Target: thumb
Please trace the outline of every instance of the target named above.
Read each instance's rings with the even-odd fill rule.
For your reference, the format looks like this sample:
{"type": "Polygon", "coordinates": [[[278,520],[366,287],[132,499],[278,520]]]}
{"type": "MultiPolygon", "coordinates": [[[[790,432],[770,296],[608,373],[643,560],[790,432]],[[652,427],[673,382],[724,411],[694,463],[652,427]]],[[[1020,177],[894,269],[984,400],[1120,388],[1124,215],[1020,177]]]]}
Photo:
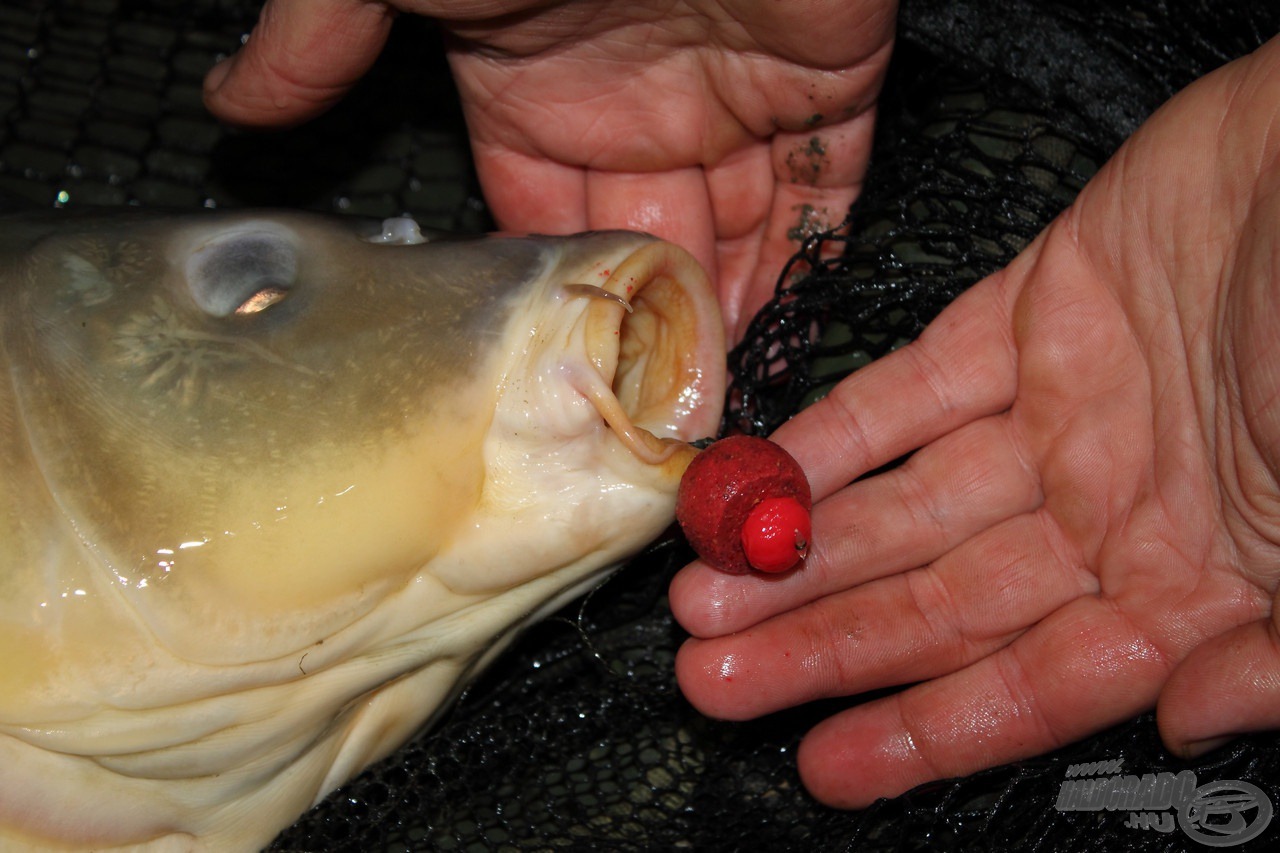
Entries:
{"type": "Polygon", "coordinates": [[[257,126],[288,126],[313,118],[331,107],[368,71],[386,42],[394,12],[386,3],[367,0],[268,0],[247,43],[239,52],[210,69],[204,81],[205,106],[218,118],[235,124],[257,126]]]}
{"type": "Polygon", "coordinates": [[[1164,743],[1172,752],[1186,758],[1196,757],[1221,745],[1236,735],[1280,727],[1280,637],[1273,618],[1244,624],[1199,645],[1176,667],[1162,690],[1157,707],[1158,726],[1164,743]]]}

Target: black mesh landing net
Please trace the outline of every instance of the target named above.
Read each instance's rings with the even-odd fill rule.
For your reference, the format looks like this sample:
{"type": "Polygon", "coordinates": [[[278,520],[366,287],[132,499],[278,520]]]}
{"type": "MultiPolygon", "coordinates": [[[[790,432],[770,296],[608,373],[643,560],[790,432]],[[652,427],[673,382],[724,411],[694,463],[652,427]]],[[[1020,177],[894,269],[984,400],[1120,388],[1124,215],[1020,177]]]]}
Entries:
{"type": "MultiPolygon", "coordinates": [[[[1200,780],[1248,780],[1280,802],[1280,736],[1248,737],[1193,764],[1179,762],[1163,751],[1149,714],[1045,757],[927,786],[853,814],[826,809],[807,797],[794,770],[794,749],[806,728],[856,699],[820,703],[748,723],[712,722],[692,710],[675,689],[671,663],[683,636],[666,609],[666,582],[691,556],[675,537],[652,548],[589,596],[532,630],[431,730],[337,792],[275,841],[279,851],[610,849],[777,850],[1202,850],[1189,836],[1124,828],[1122,812],[1060,812],[1054,807],[1069,764],[1121,759],[1128,773],[1194,770],[1200,780]]],[[[899,45],[881,108],[877,148],[863,195],[841,235],[813,238],[780,279],[786,285],[733,354],[731,428],[766,433],[850,371],[912,338],[960,291],[1009,261],[1065,205],[1141,119],[1186,83],[1280,32],[1280,3],[1137,1],[911,0],[902,4],[899,45]]],[[[470,170],[464,129],[442,58],[423,59],[429,25],[404,18],[374,73],[334,113],[297,130],[270,135],[234,134],[212,122],[199,103],[200,78],[217,56],[235,48],[256,17],[257,3],[232,0],[1,0],[0,5],[0,189],[43,204],[286,205],[383,216],[408,212],[433,227],[482,231],[488,222],[470,170]]],[[[1238,850],[1276,850],[1279,826],[1238,850]]],[[[815,20],[815,37],[837,37],[815,20]]]]}

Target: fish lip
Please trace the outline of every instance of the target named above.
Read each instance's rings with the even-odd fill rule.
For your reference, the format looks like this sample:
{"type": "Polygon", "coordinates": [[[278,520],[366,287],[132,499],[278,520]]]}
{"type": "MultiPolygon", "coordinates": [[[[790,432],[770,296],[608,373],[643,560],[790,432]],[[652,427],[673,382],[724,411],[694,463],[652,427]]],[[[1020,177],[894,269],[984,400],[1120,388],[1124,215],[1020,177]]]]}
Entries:
{"type": "Polygon", "coordinates": [[[585,311],[587,356],[597,375],[582,390],[622,444],[644,463],[682,472],[697,452],[689,442],[717,433],[725,391],[725,347],[723,326],[714,290],[706,273],[688,252],[672,244],[655,240],[638,248],[617,265],[600,288],[612,297],[591,300],[585,311]]]}

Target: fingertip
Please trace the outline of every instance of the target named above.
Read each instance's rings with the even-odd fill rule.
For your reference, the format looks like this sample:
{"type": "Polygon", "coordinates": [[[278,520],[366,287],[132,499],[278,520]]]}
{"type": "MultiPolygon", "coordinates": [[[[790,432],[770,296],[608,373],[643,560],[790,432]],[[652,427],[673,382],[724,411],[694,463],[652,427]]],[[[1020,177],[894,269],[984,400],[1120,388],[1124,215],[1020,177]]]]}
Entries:
{"type": "Polygon", "coordinates": [[[271,48],[245,49],[217,63],[206,75],[203,83],[202,96],[206,109],[218,119],[236,126],[264,128],[292,126],[316,117],[331,108],[347,92],[347,87],[313,88],[305,82],[305,76],[299,78],[302,82],[287,80],[280,71],[266,63],[263,51],[271,48]]]}
{"type": "Polygon", "coordinates": [[[851,767],[854,763],[850,760],[848,744],[825,735],[822,730],[825,723],[815,728],[803,738],[797,750],[797,770],[806,789],[818,801],[833,808],[848,809],[866,808],[876,798],[868,792],[860,790],[851,767]]]}
{"type": "Polygon", "coordinates": [[[674,616],[683,628],[695,637],[706,639],[741,632],[838,590],[825,583],[825,574],[810,556],[809,563],[781,573],[752,572],[745,574],[732,574],[716,569],[701,561],[695,561],[676,574],[669,587],[669,603],[674,616]]]}
{"type": "Polygon", "coordinates": [[[1199,645],[1175,668],[1161,691],[1157,705],[1157,722],[1162,740],[1170,751],[1183,758],[1197,758],[1226,744],[1241,734],[1280,728],[1280,643],[1270,620],[1257,620],[1237,627],[1199,645]]]}
{"type": "Polygon", "coordinates": [[[682,628],[695,637],[704,639],[724,635],[732,614],[745,604],[746,592],[740,576],[728,575],[696,560],[677,573],[669,585],[669,602],[673,615],[682,628]]]}
{"type": "Polygon", "coordinates": [[[1217,736],[1179,744],[1176,748],[1171,745],[1170,750],[1174,755],[1185,760],[1194,760],[1232,742],[1236,738],[1229,736],[1217,736]]]}
{"type": "Polygon", "coordinates": [[[749,700],[750,695],[758,691],[749,660],[714,640],[708,641],[694,638],[684,642],[677,652],[675,666],[677,684],[685,697],[700,713],[715,719],[738,721],[751,719],[758,715],[749,700]]]}
{"type": "Polygon", "coordinates": [[[219,61],[206,73],[203,83],[203,94],[206,101],[217,93],[224,83],[231,72],[238,54],[234,54],[219,61]]]}
{"type": "Polygon", "coordinates": [[[674,575],[668,587],[669,606],[676,621],[683,629],[695,637],[700,638],[707,636],[705,629],[707,614],[706,602],[703,593],[697,563],[686,566],[674,575]]]}
{"type": "Polygon", "coordinates": [[[909,734],[883,716],[872,713],[874,705],[851,709],[819,723],[803,739],[797,752],[797,768],[803,784],[816,799],[829,806],[842,809],[863,809],[878,799],[896,796],[927,780],[910,771],[919,759],[909,734]]]}
{"type": "Polygon", "coordinates": [[[207,72],[202,88],[206,108],[219,119],[236,125],[265,127],[294,125],[319,115],[334,105],[359,80],[374,62],[388,36],[394,12],[386,3],[349,0],[268,0],[246,45],[236,54],[218,63],[207,72]]]}
{"type": "Polygon", "coordinates": [[[241,63],[242,52],[238,52],[221,60],[206,73],[202,87],[202,96],[205,107],[214,116],[220,120],[231,124],[249,126],[257,123],[253,119],[261,110],[251,110],[247,112],[243,103],[242,84],[238,79],[242,76],[236,69],[241,63]]]}

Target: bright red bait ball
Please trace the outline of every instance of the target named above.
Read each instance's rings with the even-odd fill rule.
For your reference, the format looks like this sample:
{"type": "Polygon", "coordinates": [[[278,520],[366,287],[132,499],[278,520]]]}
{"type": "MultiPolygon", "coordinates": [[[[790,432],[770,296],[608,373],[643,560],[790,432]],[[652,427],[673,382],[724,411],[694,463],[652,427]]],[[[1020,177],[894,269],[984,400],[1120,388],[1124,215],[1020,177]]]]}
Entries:
{"type": "Polygon", "coordinates": [[[743,548],[748,562],[757,570],[771,573],[787,571],[797,565],[807,555],[811,534],[811,522],[808,510],[794,498],[789,496],[762,500],[751,512],[743,526],[741,533],[743,548]]]}
{"type": "MultiPolygon", "coordinates": [[[[784,568],[767,569],[753,563],[746,552],[744,534],[749,518],[759,505],[772,499],[789,497],[805,514],[804,539],[808,542],[808,511],[812,503],[808,482],[798,463],[780,446],[766,439],[738,435],[716,441],[692,460],[681,481],[677,501],[676,516],[690,544],[705,562],[723,571],[739,574],[753,570],[782,571],[798,562],[794,531],[788,546],[791,559],[784,568]]],[[[755,524],[753,538],[760,539],[764,534],[760,524],[755,524]]],[[[765,564],[775,565],[782,557],[762,558],[765,564]]]]}

